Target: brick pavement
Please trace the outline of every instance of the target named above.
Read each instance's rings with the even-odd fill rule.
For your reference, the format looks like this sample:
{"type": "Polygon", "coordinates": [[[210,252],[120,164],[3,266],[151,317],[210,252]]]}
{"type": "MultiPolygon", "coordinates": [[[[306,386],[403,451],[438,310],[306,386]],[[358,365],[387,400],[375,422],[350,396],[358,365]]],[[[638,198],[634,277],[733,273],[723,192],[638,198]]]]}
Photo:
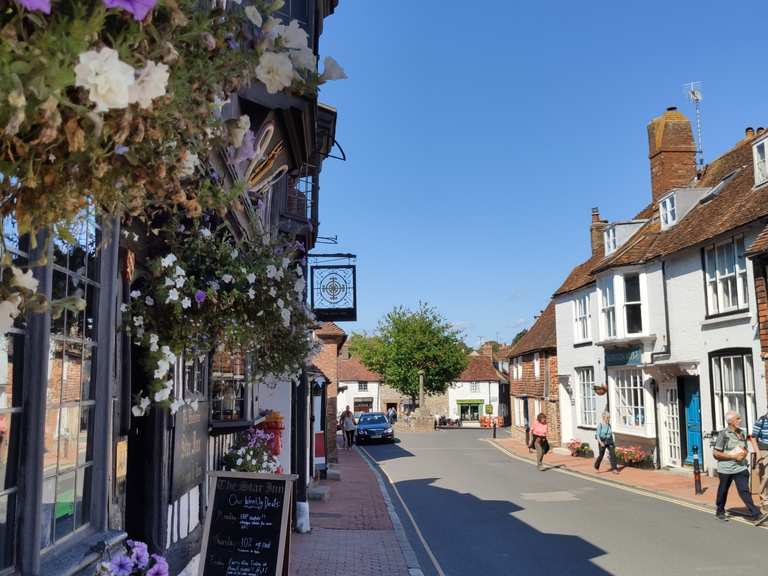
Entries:
{"type": "Polygon", "coordinates": [[[294,576],[332,576],[352,574],[359,576],[379,575],[396,576],[410,574],[375,475],[357,451],[340,448],[338,450],[338,466],[343,477],[341,481],[326,480],[320,483],[330,486],[330,498],[326,501],[310,502],[310,534],[292,534],[289,575],[294,576]]]}
{"type": "MultiPolygon", "coordinates": [[[[607,454],[599,471],[594,471],[594,459],[550,453],[545,456],[545,465],[560,467],[589,476],[598,477],[603,480],[645,490],[714,509],[714,504],[718,483],[717,479],[702,474],[702,486],[704,493],[700,495],[694,494],[694,484],[693,475],[682,471],[643,469],[622,466],[618,475],[611,474],[607,454]]],[[[535,453],[530,453],[524,442],[513,438],[500,438],[492,441],[518,456],[535,461],[535,453]]],[[[739,507],[743,505],[733,484],[728,499],[729,507],[739,507]]]]}

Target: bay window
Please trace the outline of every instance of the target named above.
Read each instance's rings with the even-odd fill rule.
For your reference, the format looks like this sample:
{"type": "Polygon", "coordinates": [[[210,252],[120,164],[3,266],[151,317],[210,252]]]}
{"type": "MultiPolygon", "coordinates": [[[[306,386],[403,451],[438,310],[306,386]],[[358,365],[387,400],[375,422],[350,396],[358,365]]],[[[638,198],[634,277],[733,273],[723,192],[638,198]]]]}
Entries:
{"type": "Polygon", "coordinates": [[[705,268],[707,291],[707,312],[711,315],[720,314],[748,308],[748,284],[744,242],[743,237],[737,237],[726,242],[705,248],[705,268]]]}
{"type": "Polygon", "coordinates": [[[623,426],[639,428],[645,425],[645,400],[642,374],[641,370],[632,368],[612,370],[611,377],[615,386],[615,413],[614,417],[617,423],[623,426]]]}
{"type": "Polygon", "coordinates": [[[612,338],[616,337],[616,327],[615,306],[613,278],[609,278],[604,284],[601,291],[601,309],[602,325],[605,338],[612,338]]]}
{"type": "Polygon", "coordinates": [[[587,342],[590,338],[590,327],[589,294],[586,294],[575,299],[574,304],[575,342],[587,342]]]}
{"type": "Polygon", "coordinates": [[[756,418],[753,357],[748,350],[712,355],[711,364],[715,402],[714,410],[717,430],[726,427],[725,414],[729,411],[734,411],[741,415],[744,420],[745,429],[750,430],[756,418]]]}
{"type": "Polygon", "coordinates": [[[597,399],[594,387],[594,372],[593,367],[576,368],[576,378],[578,387],[579,403],[579,425],[583,426],[592,427],[597,425],[597,399]]]}
{"type": "Polygon", "coordinates": [[[625,301],[624,305],[625,309],[625,325],[627,334],[638,334],[643,332],[642,311],[642,305],[640,285],[640,278],[638,274],[630,274],[625,276],[624,275],[625,301]]]}

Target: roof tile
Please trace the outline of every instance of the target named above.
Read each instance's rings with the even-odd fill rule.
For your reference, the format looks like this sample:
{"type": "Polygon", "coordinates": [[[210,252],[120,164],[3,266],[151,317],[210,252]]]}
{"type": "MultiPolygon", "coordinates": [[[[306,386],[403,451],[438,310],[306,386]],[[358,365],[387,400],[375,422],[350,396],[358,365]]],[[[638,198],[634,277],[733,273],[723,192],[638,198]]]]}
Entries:
{"type": "Polygon", "coordinates": [[[539,316],[528,331],[512,348],[510,352],[510,357],[515,357],[532,351],[556,348],[555,306],[554,301],[550,301],[543,313],[539,316]]]}

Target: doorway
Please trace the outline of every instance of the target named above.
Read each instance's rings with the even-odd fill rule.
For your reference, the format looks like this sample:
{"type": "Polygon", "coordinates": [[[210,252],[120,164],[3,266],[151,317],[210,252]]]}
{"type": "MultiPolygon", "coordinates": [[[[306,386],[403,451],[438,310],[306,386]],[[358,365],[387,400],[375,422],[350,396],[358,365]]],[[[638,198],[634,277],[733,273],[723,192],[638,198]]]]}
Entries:
{"type": "Polygon", "coordinates": [[[667,461],[670,465],[677,466],[682,466],[682,450],[681,439],[682,435],[680,419],[680,408],[679,393],[677,385],[664,389],[663,401],[664,403],[664,425],[666,438],[667,454],[667,461]]]}
{"type": "Polygon", "coordinates": [[[693,464],[693,460],[694,448],[698,451],[700,458],[702,453],[702,445],[701,402],[699,380],[699,376],[687,376],[678,378],[678,387],[682,394],[684,417],[684,422],[681,428],[685,438],[684,445],[685,449],[684,460],[685,464],[693,464]]]}

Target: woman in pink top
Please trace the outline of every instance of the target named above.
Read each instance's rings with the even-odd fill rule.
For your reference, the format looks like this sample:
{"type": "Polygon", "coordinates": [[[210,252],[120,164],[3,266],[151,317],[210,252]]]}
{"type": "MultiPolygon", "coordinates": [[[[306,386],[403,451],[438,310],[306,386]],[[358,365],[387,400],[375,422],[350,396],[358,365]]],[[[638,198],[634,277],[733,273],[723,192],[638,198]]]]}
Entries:
{"type": "Polygon", "coordinates": [[[531,429],[532,439],[532,443],[536,450],[537,456],[537,466],[539,470],[543,470],[543,457],[549,450],[549,446],[547,438],[548,429],[546,415],[543,413],[538,414],[534,423],[531,429]]]}

